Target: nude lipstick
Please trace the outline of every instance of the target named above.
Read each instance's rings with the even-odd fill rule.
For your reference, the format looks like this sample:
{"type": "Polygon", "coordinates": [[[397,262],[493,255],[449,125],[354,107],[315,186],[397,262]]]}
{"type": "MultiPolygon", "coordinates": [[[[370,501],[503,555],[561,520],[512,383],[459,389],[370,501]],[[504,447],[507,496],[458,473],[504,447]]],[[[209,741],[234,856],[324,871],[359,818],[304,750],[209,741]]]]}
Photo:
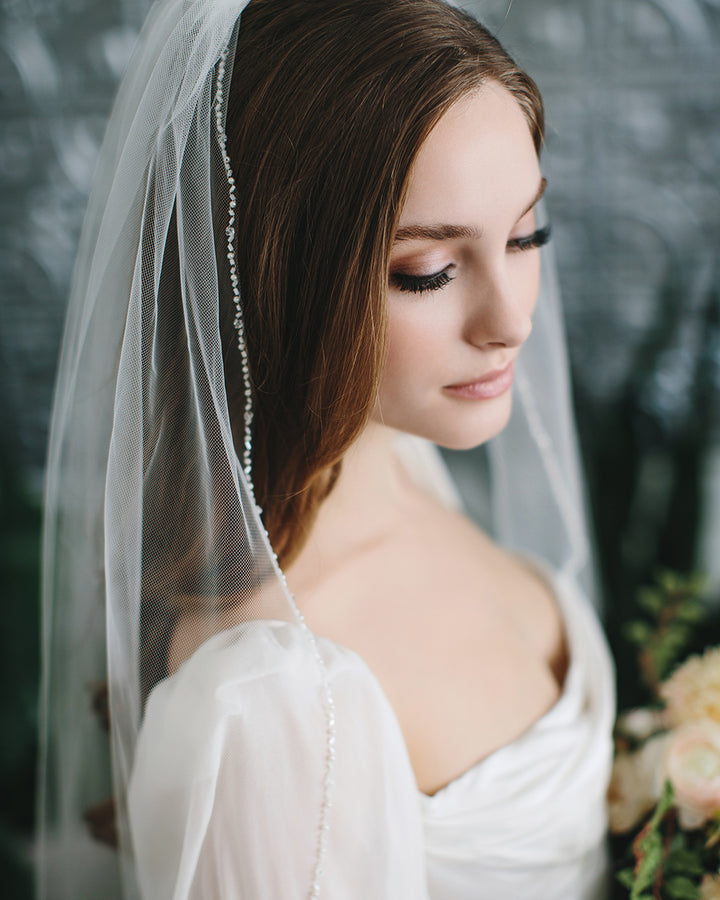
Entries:
{"type": "Polygon", "coordinates": [[[472,400],[483,400],[495,398],[508,390],[512,385],[514,377],[514,362],[511,362],[503,368],[489,373],[473,381],[445,386],[443,390],[457,398],[472,400]]]}

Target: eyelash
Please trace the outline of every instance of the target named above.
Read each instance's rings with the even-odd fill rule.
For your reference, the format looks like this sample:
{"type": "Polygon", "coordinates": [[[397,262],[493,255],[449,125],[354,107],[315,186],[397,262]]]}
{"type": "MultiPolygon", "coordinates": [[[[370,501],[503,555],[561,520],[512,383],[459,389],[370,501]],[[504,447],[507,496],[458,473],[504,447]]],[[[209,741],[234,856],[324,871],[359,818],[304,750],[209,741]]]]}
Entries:
{"type": "Polygon", "coordinates": [[[419,294],[438,290],[445,286],[453,279],[445,269],[437,273],[429,275],[414,275],[402,273],[393,273],[391,276],[391,281],[395,287],[401,291],[419,294]]]}
{"type": "Polygon", "coordinates": [[[551,237],[551,226],[548,224],[543,227],[538,229],[530,235],[526,237],[512,239],[508,241],[508,247],[512,250],[517,250],[521,251],[539,248],[547,244],[551,237]]]}
{"type": "MultiPolygon", "coordinates": [[[[418,294],[440,290],[453,280],[446,269],[429,275],[415,275],[404,273],[392,273],[390,277],[392,285],[400,291],[418,294]]],[[[548,224],[526,237],[516,238],[509,240],[507,246],[512,252],[518,252],[539,248],[547,244],[551,237],[551,226],[548,224]]]]}

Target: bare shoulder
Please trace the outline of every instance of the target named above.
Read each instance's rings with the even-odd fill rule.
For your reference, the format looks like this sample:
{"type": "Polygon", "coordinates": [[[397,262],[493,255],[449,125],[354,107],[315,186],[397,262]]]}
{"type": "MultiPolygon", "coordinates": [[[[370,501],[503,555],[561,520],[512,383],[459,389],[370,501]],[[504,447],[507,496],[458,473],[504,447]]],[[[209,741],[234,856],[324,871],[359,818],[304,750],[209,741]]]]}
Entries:
{"type": "Polygon", "coordinates": [[[564,674],[566,653],[562,621],[550,586],[535,570],[502,549],[460,514],[422,501],[396,527],[324,571],[324,576],[298,591],[298,602],[312,630],[358,652],[379,680],[399,719],[420,787],[430,794],[485,756],[516,738],[557,700],[564,674]]]}
{"type": "Polygon", "coordinates": [[[386,629],[407,629],[411,620],[447,620],[451,611],[460,627],[464,615],[471,615],[475,624],[513,626],[538,645],[538,650],[549,657],[562,640],[562,623],[552,585],[528,562],[501,547],[462,514],[429,499],[420,498],[401,520],[376,540],[356,547],[354,551],[321,567],[319,577],[297,583],[296,597],[306,617],[320,629],[356,639],[369,626],[374,634],[379,616],[386,629]]]}

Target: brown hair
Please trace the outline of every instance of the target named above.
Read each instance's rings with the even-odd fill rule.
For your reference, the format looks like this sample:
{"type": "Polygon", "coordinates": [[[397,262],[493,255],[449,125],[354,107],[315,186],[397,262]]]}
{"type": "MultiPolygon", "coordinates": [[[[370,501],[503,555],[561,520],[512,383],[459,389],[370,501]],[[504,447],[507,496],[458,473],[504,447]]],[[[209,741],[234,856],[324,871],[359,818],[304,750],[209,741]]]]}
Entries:
{"type": "MultiPolygon", "coordinates": [[[[302,548],[320,503],[332,487],[345,451],[362,430],[373,406],[383,361],[388,258],[411,166],[424,139],[445,111],[465,94],[492,80],[508,88],[523,109],[538,153],[542,142],[543,110],[539,91],[489,32],[467,14],[439,0],[253,0],[242,14],[227,119],[229,150],[238,184],[237,254],[251,374],[254,389],[253,482],[268,533],[281,562],[289,563],[302,548]]],[[[236,350],[232,308],[222,311],[226,385],[236,446],[242,448],[244,396],[240,354],[236,350]]]]}

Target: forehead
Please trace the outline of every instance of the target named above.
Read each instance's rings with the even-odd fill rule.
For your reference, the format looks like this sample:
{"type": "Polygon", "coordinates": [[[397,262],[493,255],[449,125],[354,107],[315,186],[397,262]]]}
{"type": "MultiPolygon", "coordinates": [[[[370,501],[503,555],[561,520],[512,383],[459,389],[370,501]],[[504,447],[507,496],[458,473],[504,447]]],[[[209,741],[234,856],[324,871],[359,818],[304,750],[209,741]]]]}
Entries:
{"type": "Polygon", "coordinates": [[[510,92],[496,82],[490,82],[458,101],[442,116],[421,147],[411,170],[405,202],[400,218],[400,226],[413,224],[448,223],[482,228],[487,218],[504,223],[504,217],[517,217],[536,192],[540,176],[539,165],[529,126],[521,108],[510,92]]]}

